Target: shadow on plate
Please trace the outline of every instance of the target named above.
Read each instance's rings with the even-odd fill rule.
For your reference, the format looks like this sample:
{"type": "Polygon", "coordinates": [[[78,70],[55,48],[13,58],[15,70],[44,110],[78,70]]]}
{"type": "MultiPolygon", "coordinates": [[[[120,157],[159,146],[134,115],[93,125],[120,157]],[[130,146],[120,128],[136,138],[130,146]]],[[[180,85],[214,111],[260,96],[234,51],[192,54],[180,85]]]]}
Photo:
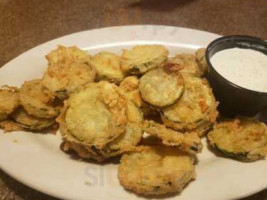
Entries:
{"type": "Polygon", "coordinates": [[[156,0],[139,0],[129,5],[129,7],[135,8],[136,7],[143,9],[150,10],[155,10],[164,12],[174,10],[175,8],[185,6],[185,5],[190,3],[194,1],[196,0],[193,0],[156,0]]]}

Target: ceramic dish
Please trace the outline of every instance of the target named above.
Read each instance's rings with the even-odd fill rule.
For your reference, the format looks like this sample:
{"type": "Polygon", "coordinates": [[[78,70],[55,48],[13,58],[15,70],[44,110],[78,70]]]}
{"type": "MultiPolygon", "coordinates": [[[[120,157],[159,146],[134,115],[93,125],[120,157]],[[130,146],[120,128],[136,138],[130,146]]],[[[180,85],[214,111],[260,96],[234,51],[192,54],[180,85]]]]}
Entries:
{"type": "MultiPolygon", "coordinates": [[[[23,183],[39,191],[59,198],[68,199],[91,200],[130,200],[145,199],[144,197],[138,196],[123,189],[119,184],[117,177],[117,163],[110,163],[101,165],[74,159],[70,157],[59,149],[61,140],[59,135],[23,132],[16,132],[5,134],[0,130],[0,165],[1,169],[14,178],[23,183]]],[[[200,47],[206,47],[210,42],[219,37],[219,35],[195,30],[175,27],[161,26],[144,26],[133,26],[115,27],[86,31],[70,35],[56,39],[36,47],[22,54],[8,63],[0,69],[0,86],[5,84],[19,86],[26,80],[37,78],[41,77],[46,67],[45,55],[53,49],[59,44],[67,46],[76,45],[81,48],[87,50],[92,54],[96,53],[102,50],[110,51],[120,53],[123,48],[129,48],[134,45],[139,44],[161,44],[167,47],[172,55],[179,53],[193,52],[200,47]]],[[[223,200],[236,199],[253,194],[267,187],[267,180],[264,175],[267,170],[267,160],[263,160],[251,163],[244,163],[216,156],[207,149],[205,140],[204,143],[204,149],[198,156],[197,175],[197,179],[184,189],[180,195],[167,196],[163,199],[173,199],[186,200],[190,199],[207,200],[223,200]]]]}

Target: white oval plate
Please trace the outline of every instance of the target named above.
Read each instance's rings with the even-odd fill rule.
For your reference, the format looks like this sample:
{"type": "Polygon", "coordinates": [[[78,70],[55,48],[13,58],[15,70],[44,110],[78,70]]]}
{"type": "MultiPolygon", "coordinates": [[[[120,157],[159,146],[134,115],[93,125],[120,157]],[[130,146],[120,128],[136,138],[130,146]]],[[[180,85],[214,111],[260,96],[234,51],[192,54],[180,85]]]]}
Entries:
{"type": "MultiPolygon", "coordinates": [[[[119,184],[117,177],[117,164],[111,164],[99,165],[93,163],[75,160],[71,158],[59,149],[61,140],[59,135],[20,132],[5,134],[0,130],[0,168],[19,181],[33,188],[42,192],[59,198],[81,200],[125,200],[144,199],[144,197],[137,196],[123,189],[119,184]]],[[[40,78],[46,68],[46,64],[45,55],[53,49],[59,44],[68,46],[75,45],[88,51],[93,54],[101,50],[105,50],[120,53],[123,48],[129,48],[134,45],[139,44],[160,44],[164,45],[169,49],[171,54],[182,52],[194,52],[197,48],[206,46],[213,40],[220,36],[218,35],[200,31],[175,27],[142,25],[140,26],[133,26],[115,27],[86,31],[70,35],[45,43],[30,50],[17,57],[0,69],[0,86],[5,84],[19,86],[26,80],[40,78]]],[[[199,161],[196,167],[197,173],[197,179],[189,184],[180,195],[170,196],[163,198],[169,199],[190,200],[194,199],[203,200],[221,200],[241,198],[264,189],[267,185],[267,179],[265,175],[267,171],[267,161],[263,160],[252,163],[243,163],[228,159],[217,157],[207,149],[206,144],[203,152],[198,155],[199,161]]]]}

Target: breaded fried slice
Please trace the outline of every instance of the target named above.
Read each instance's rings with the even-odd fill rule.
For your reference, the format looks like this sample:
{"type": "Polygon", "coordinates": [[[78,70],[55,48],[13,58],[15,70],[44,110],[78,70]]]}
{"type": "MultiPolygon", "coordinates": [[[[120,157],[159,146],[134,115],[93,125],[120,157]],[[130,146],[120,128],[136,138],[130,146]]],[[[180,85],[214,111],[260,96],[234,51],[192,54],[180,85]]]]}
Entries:
{"type": "Polygon", "coordinates": [[[126,129],[124,133],[122,134],[117,138],[106,145],[106,147],[101,150],[102,154],[107,157],[112,157],[118,155],[127,151],[133,147],[135,147],[140,141],[142,137],[143,131],[142,126],[141,124],[143,120],[143,116],[141,111],[140,110],[133,102],[129,101],[127,101],[127,120],[126,129]]]}
{"type": "MultiPolygon", "coordinates": [[[[106,82],[102,82],[98,83],[93,83],[93,87],[89,89],[87,85],[82,91],[76,93],[80,97],[72,97],[76,94],[73,94],[67,104],[63,109],[61,114],[58,120],[60,124],[60,129],[64,142],[64,150],[75,150],[79,156],[83,158],[97,160],[95,161],[101,162],[115,156],[119,155],[137,145],[141,139],[143,131],[141,125],[143,118],[142,114],[138,107],[131,101],[127,100],[126,104],[116,105],[112,106],[121,106],[121,108],[125,110],[126,117],[123,126],[125,126],[122,132],[118,135],[113,136],[111,131],[114,131],[116,127],[104,127],[102,132],[101,129],[101,124],[103,120],[112,121],[112,119],[105,119],[104,112],[96,107],[96,99],[92,102],[88,102],[95,97],[92,96],[97,94],[99,84],[109,84],[113,87],[118,88],[114,85],[106,82]],[[77,135],[82,132],[80,128],[76,133],[70,128],[69,123],[76,122],[67,119],[68,110],[73,106],[81,104],[82,102],[86,104],[89,103],[97,108],[92,112],[100,114],[101,116],[100,121],[94,116],[86,117],[82,114],[78,115],[72,115],[69,117],[78,117],[78,121],[84,119],[83,124],[95,124],[95,128],[90,126],[87,130],[84,127],[83,135],[77,135]],[[88,100],[87,97],[91,97],[88,100]],[[83,116],[83,118],[79,117],[83,116]]],[[[82,111],[87,112],[89,116],[93,114],[88,112],[89,106],[82,111]]],[[[116,117],[123,117],[124,113],[119,112],[116,117]]],[[[113,101],[121,101],[119,96],[114,98],[113,101]]],[[[107,88],[110,93],[113,91],[109,88],[107,88]]]]}
{"type": "Polygon", "coordinates": [[[125,73],[132,74],[143,74],[148,71],[161,65],[167,60],[168,52],[168,51],[164,46],[158,45],[138,45],[131,48],[133,49],[128,50],[124,50],[122,55],[121,58],[122,65],[122,69],[125,73]]]}
{"type": "Polygon", "coordinates": [[[67,136],[70,134],[78,140],[88,145],[94,146],[99,149],[103,148],[106,144],[110,142],[116,138],[125,131],[125,128],[127,120],[126,112],[127,100],[121,89],[114,84],[104,81],[97,83],[90,83],[75,92],[71,96],[66,102],[60,118],[59,119],[60,125],[65,124],[68,134],[62,134],[67,136]]]}
{"type": "Polygon", "coordinates": [[[25,129],[17,123],[11,120],[3,120],[5,121],[0,121],[0,128],[4,130],[5,133],[10,132],[17,131],[21,131],[25,129]]]}
{"type": "Polygon", "coordinates": [[[180,70],[181,73],[186,73],[191,74],[197,76],[202,76],[203,74],[203,73],[198,64],[196,58],[194,54],[179,54],[169,59],[166,64],[169,65],[174,65],[179,66],[183,69],[180,70]]]}
{"type": "Polygon", "coordinates": [[[21,107],[20,107],[12,114],[12,118],[22,127],[26,129],[33,130],[41,130],[47,128],[51,126],[55,123],[55,119],[51,119],[39,118],[34,117],[30,115],[21,107]]]}
{"type": "Polygon", "coordinates": [[[184,153],[182,153],[173,148],[160,146],[141,146],[132,151],[127,153],[122,156],[120,164],[118,170],[118,177],[120,181],[121,185],[127,189],[139,194],[146,195],[161,195],[163,194],[180,192],[184,187],[187,184],[196,177],[195,169],[193,163],[194,162],[193,158],[184,153]]]}
{"type": "Polygon", "coordinates": [[[201,71],[201,73],[202,75],[206,73],[207,71],[207,67],[208,69],[207,63],[205,58],[206,48],[202,48],[198,49],[195,53],[195,56],[198,64],[201,71]]]}
{"type": "Polygon", "coordinates": [[[177,103],[173,105],[166,108],[162,109],[162,119],[165,125],[179,131],[190,131],[195,129],[199,127],[204,124],[208,125],[214,123],[218,115],[217,108],[217,103],[215,99],[211,89],[207,81],[198,77],[190,75],[184,75],[183,75],[185,83],[185,89],[184,93],[177,103]]]}
{"type": "Polygon", "coordinates": [[[139,79],[135,76],[128,76],[121,82],[119,87],[124,91],[128,99],[130,99],[136,106],[140,108],[142,112],[145,117],[148,116],[154,115],[156,114],[156,110],[154,109],[146,103],[143,101],[139,88],[139,79]]]}
{"type": "Polygon", "coordinates": [[[15,111],[19,105],[19,97],[18,90],[16,87],[12,87],[6,86],[0,89],[0,121],[3,120],[7,119],[9,115],[15,111]]]}
{"type": "Polygon", "coordinates": [[[164,107],[169,106],[175,103],[179,98],[182,94],[184,90],[184,83],[183,78],[179,73],[179,71],[169,71],[169,70],[162,67],[158,67],[158,68],[151,70],[143,75],[140,79],[139,88],[143,100],[153,106],[158,107],[164,107]]]}
{"type": "Polygon", "coordinates": [[[147,133],[153,136],[157,137],[161,139],[164,145],[170,146],[177,147],[181,150],[192,153],[197,153],[201,151],[203,146],[201,142],[200,138],[197,133],[197,132],[188,133],[184,133],[178,132],[168,128],[164,125],[155,122],[151,120],[145,120],[143,124],[143,130],[147,133]]]}
{"type": "Polygon", "coordinates": [[[234,119],[221,122],[216,125],[213,130],[208,133],[208,139],[212,147],[213,147],[222,152],[225,156],[244,161],[253,161],[264,158],[267,154],[267,129],[265,124],[260,122],[255,119],[245,118],[236,118],[234,119]]]}
{"type": "Polygon", "coordinates": [[[96,73],[95,69],[91,66],[90,61],[90,56],[85,52],[74,46],[70,47],[59,46],[57,49],[49,53],[46,57],[48,61],[48,67],[43,77],[42,82],[43,86],[49,90],[56,96],[61,99],[65,99],[76,89],[81,86],[94,81],[95,79],[96,73]]]}
{"type": "Polygon", "coordinates": [[[42,80],[36,79],[33,80],[24,82],[24,83],[21,88],[19,93],[20,95],[20,100],[21,104],[27,112],[28,113],[33,116],[39,118],[55,118],[59,113],[59,109],[55,104],[55,96],[49,91],[42,86],[41,81],[42,80]]]}
{"type": "Polygon", "coordinates": [[[124,91],[126,95],[136,106],[141,107],[142,107],[144,103],[141,97],[139,89],[139,79],[135,76],[128,76],[120,83],[119,87],[124,91]]]}
{"type": "Polygon", "coordinates": [[[93,56],[90,62],[92,65],[96,70],[97,74],[96,78],[98,81],[105,80],[114,83],[120,83],[124,78],[124,74],[121,69],[121,64],[120,57],[117,55],[113,53],[109,52],[101,52],[93,56]]]}

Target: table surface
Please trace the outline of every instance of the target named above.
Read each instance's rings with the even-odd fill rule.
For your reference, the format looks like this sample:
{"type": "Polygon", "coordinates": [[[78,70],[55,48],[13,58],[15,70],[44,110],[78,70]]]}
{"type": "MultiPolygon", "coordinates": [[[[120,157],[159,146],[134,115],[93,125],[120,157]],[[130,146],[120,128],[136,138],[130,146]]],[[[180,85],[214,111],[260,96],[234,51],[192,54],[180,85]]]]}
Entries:
{"type": "MultiPolygon", "coordinates": [[[[58,1],[52,0],[0,0],[0,66],[27,50],[37,45],[58,37],[80,31],[91,29],[111,26],[141,24],[147,24],[168,25],[198,29],[225,35],[232,34],[243,34],[256,36],[267,39],[267,0],[158,0],[62,0],[58,1]]],[[[42,194],[27,187],[6,175],[4,172],[0,171],[0,200],[32,200],[36,199],[41,200],[55,200],[55,198],[42,194]]],[[[261,192],[242,200],[267,200],[267,189],[261,192]]]]}

